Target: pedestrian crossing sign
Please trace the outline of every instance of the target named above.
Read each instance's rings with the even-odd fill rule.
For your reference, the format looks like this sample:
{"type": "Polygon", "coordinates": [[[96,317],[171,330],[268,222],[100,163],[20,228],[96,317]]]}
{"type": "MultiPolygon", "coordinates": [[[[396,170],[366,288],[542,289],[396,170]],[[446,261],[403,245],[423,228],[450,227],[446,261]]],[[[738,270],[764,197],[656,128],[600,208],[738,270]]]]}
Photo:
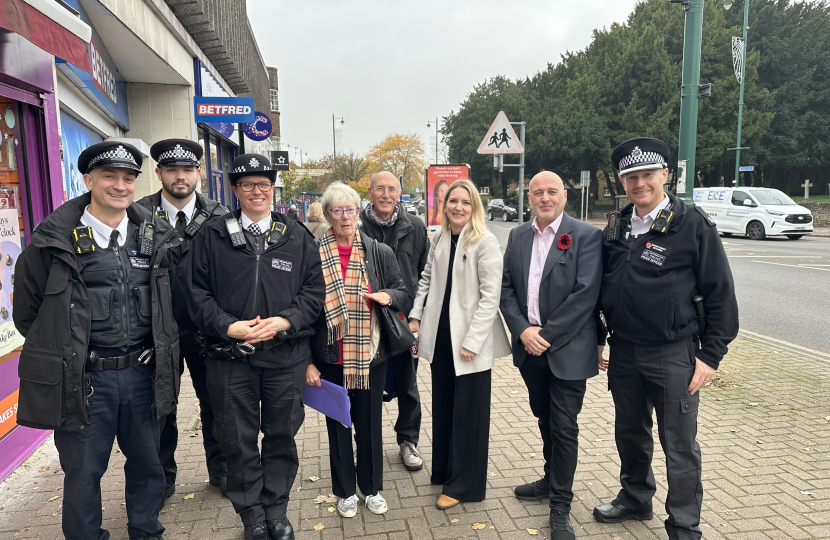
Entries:
{"type": "Polygon", "coordinates": [[[478,154],[520,154],[525,151],[509,120],[504,112],[500,111],[488,131],[485,135],[477,151],[478,154]]]}

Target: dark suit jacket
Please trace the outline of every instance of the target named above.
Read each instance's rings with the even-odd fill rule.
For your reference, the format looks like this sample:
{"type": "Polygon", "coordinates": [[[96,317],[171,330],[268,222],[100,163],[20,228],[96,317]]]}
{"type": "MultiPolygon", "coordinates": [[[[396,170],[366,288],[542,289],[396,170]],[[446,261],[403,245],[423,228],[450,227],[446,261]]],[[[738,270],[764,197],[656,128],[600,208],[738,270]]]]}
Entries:
{"type": "MultiPolygon", "coordinates": [[[[593,312],[600,293],[602,274],[602,231],[593,225],[576,220],[565,214],[550,250],[544,266],[539,294],[540,314],[543,327],[539,335],[552,345],[546,354],[552,373],[560,379],[569,380],[587,379],[598,374],[596,319],[593,312]],[[562,234],[568,234],[573,242],[567,250],[560,249],[557,244],[562,234]]],[[[529,326],[527,298],[530,266],[534,235],[531,221],[511,230],[505,255],[500,309],[511,334],[514,363],[519,368],[528,354],[519,337],[529,326]]]]}

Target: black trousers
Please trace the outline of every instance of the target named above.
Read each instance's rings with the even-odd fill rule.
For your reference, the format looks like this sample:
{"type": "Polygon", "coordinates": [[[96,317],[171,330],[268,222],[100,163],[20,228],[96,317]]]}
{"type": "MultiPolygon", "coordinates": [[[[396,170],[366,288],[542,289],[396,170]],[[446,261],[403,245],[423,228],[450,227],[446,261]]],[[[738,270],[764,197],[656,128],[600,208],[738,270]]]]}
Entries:
{"type": "Polygon", "coordinates": [[[556,377],[552,372],[546,355],[536,356],[528,354],[525,360],[519,369],[528,389],[531,411],[537,419],[543,443],[545,477],[550,480],[550,508],[559,510],[570,511],[573,494],[573,485],[578,457],[578,415],[581,411],[586,390],[586,380],[566,380],[556,377]]]}
{"type": "MultiPolygon", "coordinates": [[[[206,378],[206,370],[203,356],[197,353],[181,355],[179,373],[182,373],[186,362],[199,403],[203,443],[205,450],[208,473],[209,477],[224,477],[227,473],[227,468],[221,446],[214,436],[213,431],[214,414],[210,401],[206,378]]],[[[165,475],[165,483],[167,489],[175,484],[177,469],[175,458],[175,452],[178,441],[178,431],[176,410],[165,417],[160,439],[160,456],[165,475]]]]}
{"type": "Polygon", "coordinates": [[[463,501],[474,502],[483,500],[486,494],[491,400],[491,370],[456,377],[449,328],[439,327],[431,367],[433,431],[432,484],[443,484],[442,494],[463,501]]]}
{"type": "Polygon", "coordinates": [[[400,354],[390,357],[392,364],[398,403],[398,416],[395,426],[397,437],[397,444],[399,445],[406,441],[411,442],[417,446],[418,442],[422,415],[420,397],[417,382],[417,376],[418,358],[413,356],[408,350],[400,354]]]}
{"type": "MultiPolygon", "coordinates": [[[[358,486],[363,495],[375,495],[383,489],[383,470],[384,458],[382,444],[382,413],[384,384],[388,367],[387,361],[370,368],[369,390],[348,390],[357,449],[357,466],[355,471],[354,454],[351,429],[326,416],[326,423],[328,435],[333,494],[344,499],[355,494],[358,486]]],[[[338,385],[343,386],[343,366],[332,364],[315,364],[321,374],[321,378],[338,385]]]]}
{"type": "Polygon", "coordinates": [[[125,457],[125,496],[129,535],[131,539],[160,534],[165,530],[157,518],[163,502],[164,475],[159,458],[159,422],[154,413],[153,366],[133,365],[123,369],[92,372],[88,374],[90,386],[88,393],[89,427],[75,431],[55,431],[54,438],[62,468],[65,473],[62,514],[62,529],[66,540],[108,540],[109,532],[101,528],[102,521],[101,478],[107,469],[115,438],[125,457]]]}
{"type": "Polygon", "coordinates": [[[700,447],[696,441],[698,408],[700,392],[690,396],[688,388],[695,370],[695,354],[692,339],[658,346],[639,346],[613,335],[609,340],[610,354],[608,377],[616,412],[615,432],[616,442],[621,461],[620,479],[622,488],[617,497],[623,505],[633,510],[641,509],[650,503],[656,489],[651,463],[653,455],[652,411],[656,409],[660,442],[665,454],[669,488],[666,503],[668,518],[664,523],[670,540],[696,540],[702,537],[699,527],[703,493],[702,484],[700,447]]]}
{"type": "Polygon", "coordinates": [[[252,367],[246,361],[228,361],[206,358],[207,383],[215,417],[214,433],[222,446],[227,462],[227,495],[245,525],[285,517],[291,488],[296,476],[299,464],[296,444],[294,439],[304,420],[303,395],[307,362],[302,361],[292,366],[269,368],[252,367]],[[263,435],[261,452],[257,440],[261,430],[263,435]]]}

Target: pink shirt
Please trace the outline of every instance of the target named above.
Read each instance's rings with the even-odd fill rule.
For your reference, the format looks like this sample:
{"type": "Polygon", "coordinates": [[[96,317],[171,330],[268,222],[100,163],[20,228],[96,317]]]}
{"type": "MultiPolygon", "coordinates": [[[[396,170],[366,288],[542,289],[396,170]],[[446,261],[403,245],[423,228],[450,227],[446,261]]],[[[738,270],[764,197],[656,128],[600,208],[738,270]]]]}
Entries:
{"type": "Polygon", "coordinates": [[[562,221],[562,213],[554,221],[543,230],[539,230],[536,217],[532,224],[534,236],[528,280],[528,321],[535,326],[542,326],[539,305],[539,294],[543,270],[548,255],[562,221]]]}
{"type": "MultiPolygon", "coordinates": [[[[338,252],[341,265],[342,278],[345,280],[348,263],[349,262],[352,250],[352,246],[342,246],[338,244],[338,252]]],[[[342,339],[338,342],[340,354],[339,360],[335,365],[343,365],[343,352],[342,339]]],[[[372,300],[366,300],[366,303],[369,309],[371,319],[372,305],[372,300]]],[[[371,286],[367,282],[367,293],[371,294],[371,286]]]]}

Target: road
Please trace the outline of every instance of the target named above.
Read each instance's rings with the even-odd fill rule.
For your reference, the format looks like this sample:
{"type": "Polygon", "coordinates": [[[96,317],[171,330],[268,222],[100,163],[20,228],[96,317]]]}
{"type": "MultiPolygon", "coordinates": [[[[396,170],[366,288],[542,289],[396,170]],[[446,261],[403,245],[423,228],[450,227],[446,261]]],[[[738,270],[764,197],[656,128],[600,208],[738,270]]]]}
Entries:
{"type": "MultiPolygon", "coordinates": [[[[827,308],[830,304],[830,238],[805,237],[796,241],[780,238],[769,238],[763,241],[754,241],[734,236],[722,238],[735,279],[742,329],[757,334],[825,353],[830,353],[830,319],[827,308]]],[[[487,222],[488,228],[497,236],[503,251],[506,246],[510,230],[517,226],[516,222],[505,223],[497,219],[487,222]]]]}

